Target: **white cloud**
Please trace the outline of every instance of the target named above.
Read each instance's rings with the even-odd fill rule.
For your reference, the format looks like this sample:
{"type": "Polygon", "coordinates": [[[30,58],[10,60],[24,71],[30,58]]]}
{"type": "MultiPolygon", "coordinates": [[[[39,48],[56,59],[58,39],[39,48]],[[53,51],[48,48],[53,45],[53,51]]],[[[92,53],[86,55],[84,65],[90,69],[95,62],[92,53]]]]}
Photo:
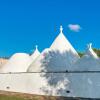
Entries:
{"type": "Polygon", "coordinates": [[[68,27],[71,31],[78,32],[82,29],[80,25],[78,24],[69,24],[68,27]]]}

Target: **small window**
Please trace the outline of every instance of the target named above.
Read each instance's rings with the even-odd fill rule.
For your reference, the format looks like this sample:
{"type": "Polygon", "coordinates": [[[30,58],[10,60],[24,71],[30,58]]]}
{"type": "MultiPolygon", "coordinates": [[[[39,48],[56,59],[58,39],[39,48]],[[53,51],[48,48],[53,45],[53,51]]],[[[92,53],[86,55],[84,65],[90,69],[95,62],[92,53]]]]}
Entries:
{"type": "Polygon", "coordinates": [[[69,89],[68,91],[67,89],[66,93],[70,93],[69,89]]]}
{"type": "Polygon", "coordinates": [[[68,72],[68,70],[65,71],[68,72]]]}
{"type": "Polygon", "coordinates": [[[7,85],[6,89],[10,89],[9,85],[8,87],[7,85]]]}

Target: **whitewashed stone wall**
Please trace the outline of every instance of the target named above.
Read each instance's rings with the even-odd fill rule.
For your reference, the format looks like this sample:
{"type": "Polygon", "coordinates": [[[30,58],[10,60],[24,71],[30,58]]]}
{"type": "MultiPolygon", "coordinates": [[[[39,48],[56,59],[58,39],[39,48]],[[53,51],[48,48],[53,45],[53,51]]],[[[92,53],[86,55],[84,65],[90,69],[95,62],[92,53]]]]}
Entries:
{"type": "Polygon", "coordinates": [[[0,90],[10,91],[19,92],[35,94],[44,95],[62,96],[79,97],[85,97],[96,98],[100,98],[100,73],[14,73],[4,74],[0,73],[0,90]]]}

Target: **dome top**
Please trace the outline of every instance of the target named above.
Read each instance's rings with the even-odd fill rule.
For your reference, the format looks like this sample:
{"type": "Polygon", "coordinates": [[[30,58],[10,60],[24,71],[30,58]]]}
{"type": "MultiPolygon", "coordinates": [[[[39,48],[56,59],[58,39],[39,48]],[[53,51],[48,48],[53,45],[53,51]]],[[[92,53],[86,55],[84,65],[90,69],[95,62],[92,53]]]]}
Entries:
{"type": "Polygon", "coordinates": [[[1,70],[0,68],[0,72],[4,73],[15,72],[26,72],[28,67],[29,67],[30,63],[31,65],[32,60],[28,54],[24,53],[15,53],[7,62],[2,68],[1,70]]]}
{"type": "Polygon", "coordinates": [[[23,56],[29,56],[29,54],[25,53],[16,53],[12,56],[16,57],[23,56]]]}

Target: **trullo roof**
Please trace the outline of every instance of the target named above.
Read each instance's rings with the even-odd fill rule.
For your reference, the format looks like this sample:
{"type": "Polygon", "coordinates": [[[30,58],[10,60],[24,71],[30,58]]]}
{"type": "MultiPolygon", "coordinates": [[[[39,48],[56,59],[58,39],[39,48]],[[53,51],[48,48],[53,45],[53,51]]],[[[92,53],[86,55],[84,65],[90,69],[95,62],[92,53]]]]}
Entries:
{"type": "Polygon", "coordinates": [[[63,33],[63,29],[61,25],[60,27],[60,33],[56,38],[52,44],[50,48],[52,50],[62,52],[62,53],[68,51],[69,53],[69,51],[73,53],[72,56],[74,54],[78,56],[77,52],[76,51],[68,40],[64,35],[63,33]]]}
{"type": "Polygon", "coordinates": [[[28,70],[28,72],[33,72],[48,71],[46,72],[55,71],[64,71],[69,70],[71,69],[71,65],[79,59],[78,53],[75,50],[64,35],[62,31],[63,31],[62,25],[60,28],[60,33],[54,41],[49,49],[44,50],[36,60],[34,61],[33,62],[30,66],[28,70]]]}
{"type": "Polygon", "coordinates": [[[1,73],[5,73],[14,72],[26,72],[28,68],[32,61],[31,57],[27,54],[25,53],[17,53],[13,55],[8,61],[0,70],[1,73]]]}
{"type": "Polygon", "coordinates": [[[93,50],[91,46],[93,44],[89,44],[84,56],[77,61],[73,66],[73,70],[75,67],[75,70],[80,71],[100,71],[100,59],[99,58],[93,50]]]}
{"type": "Polygon", "coordinates": [[[43,65],[43,61],[45,58],[46,54],[48,54],[49,50],[49,48],[45,49],[44,49],[40,55],[35,59],[29,67],[27,71],[28,72],[41,72],[43,68],[42,63],[43,65]]]}

